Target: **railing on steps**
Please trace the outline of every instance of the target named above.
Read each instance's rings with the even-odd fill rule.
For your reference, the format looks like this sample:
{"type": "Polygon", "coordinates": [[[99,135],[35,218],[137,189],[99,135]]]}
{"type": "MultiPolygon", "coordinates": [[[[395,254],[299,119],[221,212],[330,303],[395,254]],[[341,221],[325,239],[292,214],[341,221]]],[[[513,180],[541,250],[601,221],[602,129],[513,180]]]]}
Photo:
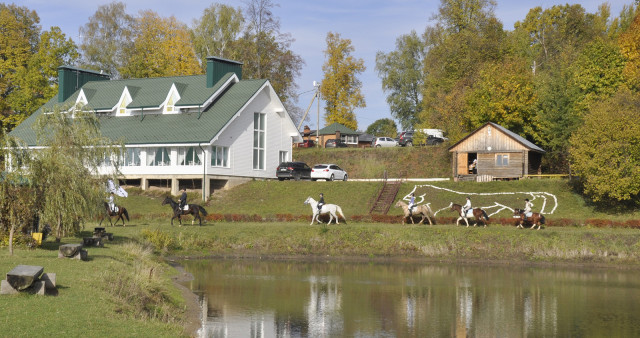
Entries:
{"type": "Polygon", "coordinates": [[[400,188],[401,182],[400,180],[392,181],[388,181],[387,172],[385,171],[381,188],[379,189],[376,197],[374,201],[371,205],[369,212],[370,214],[375,212],[383,214],[387,214],[387,213],[394,201],[400,188]]]}

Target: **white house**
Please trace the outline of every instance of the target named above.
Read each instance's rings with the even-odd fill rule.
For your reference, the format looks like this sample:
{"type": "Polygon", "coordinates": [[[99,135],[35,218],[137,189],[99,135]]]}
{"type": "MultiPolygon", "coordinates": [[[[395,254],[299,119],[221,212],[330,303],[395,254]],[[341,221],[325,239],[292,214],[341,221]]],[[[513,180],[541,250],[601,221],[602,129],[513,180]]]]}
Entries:
{"type": "MultiPolygon", "coordinates": [[[[223,188],[252,179],[264,179],[275,178],[275,169],[280,162],[291,160],[292,143],[302,141],[300,134],[268,80],[242,80],[242,63],[209,56],[206,75],[181,76],[141,79],[110,80],[108,76],[96,72],[63,66],[59,68],[59,94],[42,107],[10,133],[33,147],[37,144],[35,134],[31,127],[37,117],[59,106],[66,110],[80,109],[93,111],[99,118],[102,135],[124,142],[126,148],[120,159],[122,178],[128,184],[139,184],[144,190],[152,186],[169,187],[174,195],[182,188],[201,189],[206,199],[213,189],[223,188]]],[[[103,170],[112,170],[113,166],[106,161],[103,170]]]]}

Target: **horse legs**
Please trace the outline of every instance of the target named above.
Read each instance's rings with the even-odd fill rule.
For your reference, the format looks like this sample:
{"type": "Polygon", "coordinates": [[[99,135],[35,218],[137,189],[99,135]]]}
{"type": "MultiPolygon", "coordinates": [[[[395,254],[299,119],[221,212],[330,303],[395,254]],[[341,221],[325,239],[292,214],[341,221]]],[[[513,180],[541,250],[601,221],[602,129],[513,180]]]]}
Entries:
{"type": "Polygon", "coordinates": [[[335,218],[336,224],[340,225],[338,224],[340,224],[339,221],[337,214],[334,212],[332,213],[335,218]]]}

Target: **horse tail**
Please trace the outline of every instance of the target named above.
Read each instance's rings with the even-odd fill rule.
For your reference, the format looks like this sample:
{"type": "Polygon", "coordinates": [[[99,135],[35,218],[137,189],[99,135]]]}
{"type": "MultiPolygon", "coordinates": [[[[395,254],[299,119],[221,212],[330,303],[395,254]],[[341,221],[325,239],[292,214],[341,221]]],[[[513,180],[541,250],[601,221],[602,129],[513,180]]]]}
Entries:
{"type": "Polygon", "coordinates": [[[199,210],[204,216],[207,216],[208,214],[204,207],[201,206],[199,205],[198,204],[199,210]]]}
{"type": "Polygon", "coordinates": [[[128,222],[129,220],[128,212],[126,208],[121,208],[123,209],[123,213],[127,220],[128,222]]]}
{"type": "Polygon", "coordinates": [[[544,215],[541,215],[540,222],[540,224],[545,224],[545,220],[546,222],[544,215]]]}
{"type": "Polygon", "coordinates": [[[343,219],[345,224],[347,223],[346,217],[344,215],[340,206],[336,206],[337,208],[337,210],[336,210],[343,219]]]}

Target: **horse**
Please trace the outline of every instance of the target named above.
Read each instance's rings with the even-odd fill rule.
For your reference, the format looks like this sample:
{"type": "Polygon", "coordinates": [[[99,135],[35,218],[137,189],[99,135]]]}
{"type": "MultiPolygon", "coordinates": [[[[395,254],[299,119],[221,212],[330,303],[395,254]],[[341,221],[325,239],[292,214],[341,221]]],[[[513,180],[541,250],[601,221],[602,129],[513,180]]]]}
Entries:
{"type": "Polygon", "coordinates": [[[100,226],[105,217],[108,217],[110,222],[111,226],[115,226],[113,222],[112,224],[111,217],[115,216],[119,217],[116,220],[115,225],[122,218],[123,226],[127,226],[125,224],[125,216],[127,221],[129,221],[128,211],[124,207],[116,205],[115,204],[115,209],[116,211],[111,210],[108,203],[104,201],[104,205],[106,210],[106,216],[103,216],[101,220],[100,221],[100,226]]]}
{"type": "Polygon", "coordinates": [[[202,219],[200,213],[207,217],[207,211],[201,206],[197,204],[188,204],[188,209],[186,210],[182,209],[178,210],[178,202],[175,202],[171,197],[167,196],[162,203],[162,205],[169,204],[173,211],[173,216],[171,219],[171,225],[173,225],[173,220],[177,217],[180,223],[180,227],[182,225],[181,220],[182,215],[193,215],[192,224],[193,225],[196,218],[199,220],[199,225],[202,226],[202,219]]]}
{"type": "MultiPolygon", "coordinates": [[[[476,222],[474,225],[474,228],[481,221],[484,225],[485,228],[488,223],[489,217],[485,211],[479,208],[475,208],[471,210],[474,218],[475,218],[476,222]]],[[[456,226],[462,218],[464,219],[468,228],[469,224],[467,219],[468,215],[463,215],[462,206],[458,204],[450,203],[450,211],[456,211],[460,216],[456,222],[456,226]]]]}
{"type": "Polygon", "coordinates": [[[319,211],[317,207],[318,202],[309,196],[304,203],[305,205],[310,204],[313,212],[312,219],[310,225],[312,225],[315,219],[319,224],[320,222],[319,216],[323,214],[329,214],[330,216],[329,222],[326,224],[330,224],[334,217],[337,225],[339,223],[337,213],[343,218],[345,225],[346,223],[346,219],[344,215],[340,206],[333,204],[326,204],[322,205],[321,209],[319,211]]]}
{"type": "Polygon", "coordinates": [[[521,221],[517,224],[517,228],[524,228],[523,224],[526,222],[528,224],[532,224],[531,229],[535,229],[537,225],[539,231],[540,227],[541,228],[540,224],[545,224],[545,219],[544,215],[535,212],[529,217],[526,216],[524,210],[516,208],[513,215],[514,218],[519,218],[521,221]]]}
{"type": "Polygon", "coordinates": [[[402,207],[404,212],[404,216],[402,219],[402,224],[404,225],[406,219],[409,217],[414,225],[415,223],[412,215],[421,215],[422,219],[420,220],[419,224],[424,223],[425,218],[429,220],[430,225],[433,225],[432,219],[433,213],[429,206],[426,204],[419,205],[414,207],[410,217],[408,206],[404,201],[398,201],[395,206],[398,207],[402,207]]]}

